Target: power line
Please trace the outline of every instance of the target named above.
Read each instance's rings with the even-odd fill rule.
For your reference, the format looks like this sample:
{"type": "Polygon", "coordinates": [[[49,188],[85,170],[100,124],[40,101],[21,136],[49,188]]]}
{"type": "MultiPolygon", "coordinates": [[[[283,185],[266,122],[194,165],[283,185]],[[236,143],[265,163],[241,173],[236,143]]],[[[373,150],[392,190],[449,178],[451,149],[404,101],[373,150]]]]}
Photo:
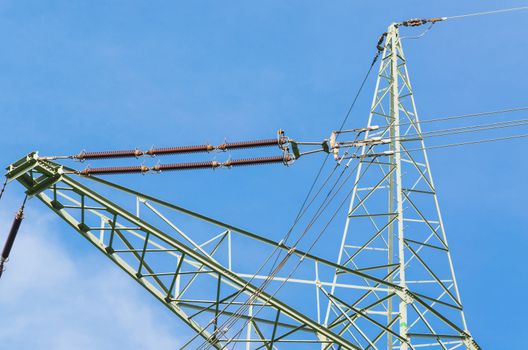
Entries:
{"type": "Polygon", "coordinates": [[[438,122],[445,121],[461,119],[476,117],[506,113],[508,113],[520,111],[524,111],[528,110],[528,107],[516,107],[518,108],[513,108],[498,110],[482,112],[472,113],[468,114],[456,115],[444,117],[435,118],[426,120],[422,120],[415,122],[411,122],[401,123],[398,125],[402,126],[414,124],[425,124],[438,122]]]}
{"type": "MultiPolygon", "coordinates": [[[[340,126],[339,130],[342,130],[348,119],[356,103],[377,60],[379,58],[380,52],[379,48],[371,63],[353,100],[340,126]]],[[[309,191],[293,224],[281,242],[285,242],[290,236],[293,229],[305,212],[304,207],[314,187],[329,156],[327,154],[309,191]]],[[[280,255],[278,248],[275,248],[256,273],[252,276],[248,282],[248,284],[252,281],[277,251],[279,252],[271,268],[271,272],[277,270],[275,274],[279,272],[276,265],[280,255]]],[[[234,299],[228,303],[223,309],[213,320],[217,320],[220,315],[233,303],[234,299]]],[[[308,206],[309,208],[327,182],[325,181],[308,206]]],[[[264,281],[258,289],[259,293],[264,290],[267,281],[264,281]]],[[[229,322],[230,319],[240,317],[236,316],[237,312],[235,314],[230,316],[225,323],[229,322]]],[[[348,168],[348,164],[336,181],[337,183],[346,169],[348,168]]],[[[334,167],[328,178],[329,179],[333,174],[337,167],[334,167]]],[[[242,288],[235,298],[239,296],[243,292],[244,288],[242,288]]],[[[244,302],[237,311],[246,306],[246,302],[244,302]]],[[[210,345],[205,342],[201,345],[210,345]]],[[[301,237],[306,233],[306,229],[305,231],[301,237]]],[[[271,278],[275,277],[271,274],[271,278]]],[[[250,298],[247,300],[251,300],[251,296],[250,298]]],[[[189,342],[185,346],[191,343],[189,342]]],[[[335,185],[331,188],[333,189],[335,185]]]]}
{"type": "MultiPolygon", "coordinates": [[[[516,135],[494,138],[484,139],[469,141],[454,143],[440,145],[436,145],[411,149],[405,149],[400,151],[399,153],[413,152],[430,150],[435,149],[440,149],[470,145],[478,144],[495,142],[512,140],[519,139],[528,138],[528,134],[520,134],[516,135]]],[[[365,154],[355,156],[355,158],[359,158],[372,157],[374,158],[382,156],[387,156],[392,155],[396,153],[395,151],[389,151],[382,153],[374,153],[370,154],[364,153],[365,154]]]]}
{"type": "MultiPolygon", "coordinates": [[[[524,138],[528,138],[528,134],[518,134],[520,135],[515,135],[504,137],[485,139],[471,141],[456,143],[432,146],[425,147],[412,149],[407,150],[407,152],[411,152],[425,150],[438,149],[454,147],[458,147],[460,146],[477,144],[494,142],[511,140],[524,138]]],[[[403,150],[399,152],[404,152],[403,150]]]]}
{"type": "Polygon", "coordinates": [[[446,19],[457,19],[471,17],[479,16],[490,15],[501,13],[512,12],[528,10],[528,6],[522,6],[524,7],[519,7],[503,9],[481,12],[472,13],[460,15],[450,16],[446,17],[446,19]]]}
{"type": "MultiPolygon", "coordinates": [[[[398,138],[393,137],[383,138],[379,137],[368,140],[365,144],[370,145],[372,150],[377,145],[385,145],[396,140],[400,142],[405,142],[420,141],[426,138],[435,137],[444,137],[452,135],[458,135],[479,132],[503,129],[505,128],[524,127],[528,126],[528,119],[517,119],[519,120],[514,120],[492,123],[482,124],[460,127],[435,130],[429,132],[408,134],[403,135],[398,138]]],[[[392,151],[386,151],[384,152],[375,152],[368,154],[364,152],[363,155],[354,154],[349,156],[343,155],[344,159],[356,158],[373,157],[394,154],[392,151]]],[[[354,144],[354,142],[356,141],[340,143],[340,147],[362,147],[354,144]]],[[[382,135],[386,133],[388,129],[388,127],[380,134],[382,135]]],[[[422,149],[429,149],[427,148],[419,148],[422,149]]]]}
{"type": "MultiPolygon", "coordinates": [[[[381,52],[378,41],[377,51],[366,73],[354,98],[340,126],[339,130],[342,130],[346,123],[359,97],[374,66],[378,59],[381,52]]],[[[303,209],[314,187],[329,156],[328,154],[324,160],[318,173],[307,195],[295,220],[293,225],[287,233],[281,242],[286,242],[292,232],[294,227],[298,222],[300,218],[307,211],[303,209]]],[[[347,165],[338,178],[327,196],[329,195],[341,177],[344,172],[348,167],[348,163],[347,165]]],[[[277,270],[276,274],[279,270],[276,269],[276,264],[280,255],[280,251],[272,266],[271,271],[277,270]]],[[[326,180],[310,203],[310,206],[326,184],[326,180]]],[[[259,293],[264,290],[267,281],[264,281],[261,285],[258,290],[259,293]]],[[[276,248],[266,260],[265,264],[269,261],[270,257],[276,253],[279,250],[276,248]]],[[[250,282],[258,275],[258,271],[251,277],[250,282]]],[[[330,178],[333,174],[336,168],[335,166],[329,177],[330,178]]],[[[232,317],[238,317],[234,315],[230,316],[226,322],[227,323],[232,317]]],[[[223,311],[225,311],[231,302],[224,307],[223,311]]],[[[221,313],[214,317],[216,321],[221,313]]],[[[237,298],[242,292],[243,288],[237,295],[237,298]]],[[[243,303],[239,310],[247,304],[243,303]]],[[[303,237],[307,230],[300,236],[303,237]]],[[[289,258],[288,254],[285,258],[289,258]]],[[[381,39],[385,37],[382,35],[381,39]]],[[[270,277],[273,278],[274,274],[270,277]]]]}
{"type": "MultiPolygon", "coordinates": [[[[262,285],[259,291],[263,291],[264,289],[289,258],[290,255],[285,256],[282,262],[278,265],[276,269],[274,267],[280,256],[280,251],[274,263],[271,271],[277,271],[271,274],[262,285]]],[[[372,69],[374,63],[378,56],[376,56],[368,71],[366,76],[361,85],[360,89],[356,95],[354,100],[341,125],[339,130],[340,132],[343,128],[358,97],[361,90],[364,85],[369,74],[372,69]]],[[[439,118],[435,121],[455,119],[474,117],[478,115],[487,115],[491,114],[498,113],[498,111],[494,111],[490,112],[485,112],[462,116],[455,116],[443,118],[439,118]]],[[[502,112],[505,112],[519,110],[528,109],[528,108],[519,108],[521,109],[506,110],[502,112]]],[[[240,308],[247,308],[247,303],[244,303],[240,308]]],[[[247,300],[251,303],[251,298],[252,299],[258,295],[256,294],[247,300]]],[[[433,122],[433,120],[424,122],[428,123],[433,122]]],[[[301,238],[307,232],[305,231],[301,236],[301,238]]],[[[307,198],[301,207],[302,208],[306,202],[307,198]]],[[[310,193],[312,190],[314,185],[311,186],[310,193]]],[[[475,129],[479,128],[479,126],[474,126],[475,129]]],[[[461,131],[456,131],[456,133],[461,133],[461,131]]],[[[434,134],[431,134],[430,137],[435,136],[434,134]]],[[[467,132],[472,132],[472,130],[468,130],[467,132]]],[[[450,131],[451,133],[455,133],[455,131],[450,131]]],[[[310,223],[307,229],[312,225],[310,223]]],[[[235,316],[234,318],[239,318],[239,316],[235,316]]],[[[238,311],[236,314],[241,315],[238,311]]],[[[225,322],[229,324],[229,320],[225,322]]],[[[476,131],[483,131],[481,130],[473,130],[476,131]]],[[[492,128],[499,128],[498,126],[492,128]]],[[[326,156],[325,161],[328,160],[326,156]]],[[[501,127],[507,127],[506,125],[501,127]]],[[[440,131],[434,131],[437,133],[440,131]]],[[[439,133],[437,136],[441,136],[439,133]]]]}
{"type": "MultiPolygon", "coordinates": [[[[272,266],[272,270],[258,289],[257,292],[252,294],[218,329],[218,331],[225,328],[230,328],[236,324],[241,315],[245,313],[253,301],[260,295],[273,279],[276,275],[284,266],[294,252],[296,247],[307,233],[310,228],[325,210],[336,195],[350,177],[357,166],[353,168],[349,176],[345,179],[336,192],[330,197],[342,176],[348,168],[349,161],[337,178],[323,201],[319,206],[309,223],[300,236],[292,246],[292,248],[277,266],[272,266]]],[[[200,349],[204,347],[204,345],[207,350],[211,345],[206,341],[201,345],[200,349]]],[[[232,302],[231,301],[224,307],[224,311],[232,302]]],[[[258,272],[250,278],[254,279],[258,273],[258,272]]],[[[275,249],[272,255],[277,251],[275,249]]],[[[278,262],[278,256],[276,260],[278,262]]]]}
{"type": "MultiPolygon", "coordinates": [[[[247,311],[253,301],[260,295],[273,279],[281,270],[294,252],[295,248],[326,209],[349,178],[357,167],[357,164],[348,176],[341,184],[335,193],[334,190],[343,175],[348,168],[350,163],[349,160],[339,175],[330,189],[322,203],[319,206],[309,223],[300,236],[292,246],[292,248],[277,266],[276,264],[282,251],[280,251],[266,279],[264,280],[255,293],[254,293],[245,301],[239,307],[217,330],[216,333],[226,328],[230,328],[235,325],[241,315],[247,311]]],[[[302,214],[304,215],[308,207],[312,204],[314,200],[319,194],[326,184],[336,168],[335,167],[330,175],[321,186],[321,187],[302,214]]],[[[200,347],[200,349],[204,347],[204,345],[207,350],[211,345],[205,340],[200,347]]],[[[231,300],[222,310],[224,313],[228,306],[235,300],[231,300]]],[[[251,277],[250,281],[254,279],[258,274],[258,272],[251,277]]],[[[276,248],[271,255],[273,255],[277,250],[276,248]]],[[[240,291],[237,295],[238,296],[244,291],[240,291]]],[[[269,261],[270,257],[265,262],[269,261]]],[[[341,157],[344,159],[345,155],[341,157]]]]}
{"type": "Polygon", "coordinates": [[[401,37],[401,40],[416,40],[421,38],[425,36],[433,27],[435,23],[436,22],[433,22],[420,34],[416,36],[407,36],[401,37]]]}
{"type": "MultiPolygon", "coordinates": [[[[281,253],[279,247],[276,247],[270,254],[265,261],[255,273],[251,277],[248,281],[247,284],[254,280],[259,273],[275,254],[279,252],[268,274],[268,278],[258,287],[257,292],[253,294],[245,301],[244,301],[234,313],[228,317],[221,327],[218,327],[213,336],[224,328],[226,328],[225,324],[234,324],[247,309],[252,302],[267,286],[272,280],[275,275],[280,271],[289,258],[288,254],[278,266],[277,263],[281,253]]],[[[300,212],[297,216],[295,221],[281,241],[281,243],[285,245],[291,234],[294,228],[321,192],[333,175],[340,164],[340,162],[338,162],[331,172],[323,182],[314,196],[309,202],[307,206],[303,205],[300,212]]],[[[329,192],[326,196],[323,202],[316,211],[316,214],[324,204],[332,192],[344,173],[348,168],[349,161],[336,179],[329,192]]],[[[223,308],[218,314],[210,323],[218,319],[236,299],[244,292],[245,288],[242,288],[223,308]]],[[[210,344],[206,341],[201,344],[200,348],[209,348],[210,344]]],[[[320,171],[313,182],[315,183],[320,175],[320,171]]],[[[190,342],[196,338],[196,336],[184,346],[185,347],[190,344],[190,342]]],[[[309,230],[305,229],[301,238],[309,230]]],[[[294,246],[301,240],[298,239],[294,246]]],[[[328,158],[328,156],[326,156],[325,163],[328,158]]],[[[308,194],[308,199],[312,188],[308,194]]]]}
{"type": "MultiPolygon", "coordinates": [[[[322,230],[318,233],[314,240],[311,244],[308,249],[299,260],[287,277],[283,280],[279,286],[273,293],[270,297],[274,297],[284,286],[287,281],[291,278],[298,269],[306,257],[315,246],[337,215],[352,193],[353,191],[353,187],[341,202],[338,207],[334,212],[329,221],[325,225],[322,230]]],[[[243,330],[246,324],[250,322],[256,316],[257,316],[262,309],[262,307],[248,319],[242,327],[234,336],[238,336],[243,330]]],[[[338,191],[342,189],[343,186],[353,174],[353,170],[349,175],[341,185],[338,191]]],[[[371,160],[368,165],[364,172],[360,176],[357,182],[361,179],[368,169],[374,160],[371,160]]],[[[352,169],[355,170],[359,164],[359,163],[352,169]]],[[[329,202],[325,207],[325,209],[329,204],[329,202]]],[[[333,197],[338,193],[336,192],[333,197]]],[[[323,213],[321,212],[319,216],[323,213]]]]}
{"type": "Polygon", "coordinates": [[[340,126],[339,130],[342,130],[346,123],[357,101],[372,70],[379,57],[381,50],[380,52],[379,46],[377,50],[377,51],[365,75],[355,96],[342,122],[340,126]]]}
{"type": "MultiPolygon", "coordinates": [[[[308,209],[313,203],[332,176],[339,165],[339,163],[335,166],[307,206],[305,206],[320,176],[329,157],[329,154],[327,154],[306,196],[292,225],[281,241],[284,245],[289,238],[294,228],[308,209]]],[[[375,56],[348,110],[340,126],[340,130],[343,128],[351,112],[355,105],[360,94],[363,89],[366,82],[379,55],[379,51],[375,56]]],[[[276,270],[276,265],[281,253],[278,246],[270,254],[259,268],[248,281],[246,285],[252,282],[258,274],[276,253],[279,252],[270,270],[270,273],[276,270]]],[[[242,288],[224,307],[215,317],[210,323],[211,324],[217,320],[238,297],[238,296],[242,294],[245,288],[242,288]]],[[[227,323],[234,318],[238,319],[244,311],[240,312],[244,307],[247,307],[247,301],[240,306],[238,310],[224,322],[227,323]]],[[[264,281],[258,289],[259,293],[263,291],[269,281],[264,281]]],[[[336,180],[336,184],[348,167],[348,163],[336,180]]],[[[198,334],[185,344],[182,349],[191,343],[199,334],[198,334]]],[[[206,340],[200,347],[209,346],[206,340]]],[[[219,327],[217,331],[221,329],[223,327],[219,327]]],[[[270,278],[274,278],[272,274],[270,278]]],[[[331,188],[333,189],[335,185],[331,188]]]]}
{"type": "MultiPolygon", "coordinates": [[[[528,124],[528,118],[524,119],[520,119],[491,123],[478,124],[466,126],[441,129],[434,130],[423,132],[407,134],[400,136],[399,140],[404,141],[408,141],[407,137],[428,138],[426,137],[445,136],[455,134],[469,133],[470,132],[491,130],[504,128],[509,127],[524,126],[528,124]]],[[[383,130],[383,133],[381,135],[385,134],[390,127],[390,125],[383,130]]],[[[384,140],[394,140],[395,138],[388,137],[384,140]]],[[[342,144],[352,144],[356,141],[348,142],[342,144]]]]}
{"type": "Polygon", "coordinates": [[[476,132],[494,130],[512,127],[527,126],[528,124],[528,119],[520,119],[518,120],[514,120],[494,123],[480,124],[468,126],[451,128],[434,130],[426,132],[409,134],[404,135],[398,140],[403,141],[411,141],[414,139],[408,139],[414,137],[418,139],[433,137],[446,136],[458,134],[462,134],[476,132]]]}
{"type": "MultiPolygon", "coordinates": [[[[406,122],[392,125],[396,126],[419,125],[440,122],[454,120],[493,115],[505,113],[509,113],[521,111],[527,111],[528,107],[515,107],[517,108],[512,108],[497,110],[481,112],[467,114],[455,115],[448,116],[416,121],[412,122],[406,122]]],[[[337,131],[336,133],[358,133],[358,128],[353,129],[348,129],[337,131]]]]}

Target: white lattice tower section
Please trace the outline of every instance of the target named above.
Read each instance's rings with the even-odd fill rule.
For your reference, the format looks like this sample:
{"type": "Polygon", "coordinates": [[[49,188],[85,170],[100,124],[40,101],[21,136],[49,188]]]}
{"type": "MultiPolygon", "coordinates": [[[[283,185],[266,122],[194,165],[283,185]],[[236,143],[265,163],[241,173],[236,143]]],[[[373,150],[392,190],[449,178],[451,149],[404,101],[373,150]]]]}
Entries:
{"type": "Polygon", "coordinates": [[[388,30],[368,122],[369,128],[380,126],[377,130],[364,132],[365,142],[379,136],[385,143],[363,147],[357,172],[337,263],[369,274],[397,286],[385,285],[360,278],[337,270],[333,280],[333,286],[326,291],[336,302],[327,304],[324,325],[341,334],[349,333],[359,346],[366,349],[399,349],[403,350],[427,347],[442,349],[478,348],[468,333],[447,240],[420,126],[397,24],[392,24],[388,30]],[[342,284],[357,284],[357,292],[341,288],[342,284]]]}

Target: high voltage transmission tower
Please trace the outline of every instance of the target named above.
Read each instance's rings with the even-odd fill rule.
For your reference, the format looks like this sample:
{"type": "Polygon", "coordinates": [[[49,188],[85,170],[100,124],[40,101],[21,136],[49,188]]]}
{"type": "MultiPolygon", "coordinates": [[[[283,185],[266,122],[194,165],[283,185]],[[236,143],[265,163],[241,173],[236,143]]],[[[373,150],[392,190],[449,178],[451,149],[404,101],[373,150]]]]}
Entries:
{"type": "MultiPolygon", "coordinates": [[[[334,131],[328,140],[321,142],[298,142],[287,137],[281,130],[276,139],[209,145],[109,152],[86,152],[66,157],[40,157],[35,151],[9,166],[5,181],[16,180],[26,188],[26,198],[37,198],[188,325],[196,334],[182,346],[187,349],[234,348],[241,343],[247,349],[418,349],[424,347],[443,349],[480,349],[468,330],[420,125],[399,32],[400,26],[415,26],[445,20],[412,20],[390,25],[378,44],[380,66],[367,126],[358,129],[334,131]],[[117,173],[140,173],[278,163],[290,164],[301,156],[324,151],[336,159],[336,167],[353,179],[353,185],[346,189],[346,177],[339,176],[301,234],[294,240],[290,232],[279,242],[111,182],[98,176],[117,173]],[[56,162],[64,158],[80,160],[172,155],[266,147],[277,146],[282,155],[234,160],[99,168],[74,169],[56,162]],[[351,192],[342,199],[349,201],[344,228],[338,245],[329,254],[315,254],[312,250],[335,216],[324,212],[342,187],[351,192]],[[301,242],[319,217],[330,218],[305,249],[301,242]]],[[[2,271],[23,217],[23,206],[16,217],[0,262],[2,271]]],[[[294,227],[318,195],[314,195],[295,221],[294,227]]]]}
{"type": "MultiPolygon", "coordinates": [[[[338,258],[338,264],[357,270],[367,270],[388,284],[379,294],[358,295],[354,300],[336,286],[345,282],[359,284],[360,280],[336,271],[329,293],[336,302],[328,305],[324,322],[329,323],[333,307],[342,306],[341,318],[348,314],[347,305],[353,305],[363,313],[376,319],[382,330],[378,335],[367,334],[367,339],[382,338],[388,349],[396,348],[404,350],[415,347],[425,341],[443,347],[463,344],[469,349],[477,348],[467,329],[450,253],[423,138],[397,25],[391,25],[388,31],[382,56],[367,128],[364,134],[365,145],[361,151],[362,157],[359,164],[338,258]],[[380,146],[372,147],[367,143],[374,136],[389,140],[382,152],[386,157],[375,157],[380,151],[380,146]],[[375,131],[371,131],[372,124],[380,127],[375,131]],[[418,152],[408,151],[417,148],[422,150],[418,152]]],[[[371,281],[366,281],[365,286],[372,286],[371,281]]]]}

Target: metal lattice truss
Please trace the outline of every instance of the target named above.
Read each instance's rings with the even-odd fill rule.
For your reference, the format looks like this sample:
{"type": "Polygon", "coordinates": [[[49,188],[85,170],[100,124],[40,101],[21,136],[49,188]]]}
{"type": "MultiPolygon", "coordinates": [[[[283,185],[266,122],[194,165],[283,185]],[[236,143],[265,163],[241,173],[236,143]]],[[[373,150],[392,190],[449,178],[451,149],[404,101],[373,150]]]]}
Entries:
{"type": "MultiPolygon", "coordinates": [[[[286,245],[97,177],[83,176],[32,153],[9,167],[7,177],[23,184],[29,195],[37,198],[188,325],[196,336],[183,346],[190,349],[213,347],[218,349],[234,347],[241,343],[248,349],[416,349],[428,346],[441,349],[469,348],[478,349],[467,330],[430,170],[425,152],[408,152],[409,147],[424,147],[397,27],[393,25],[388,32],[368,125],[381,125],[377,136],[392,139],[387,145],[365,146],[362,151],[337,262],[286,245]],[[287,267],[301,264],[294,276],[288,274],[289,268],[271,276],[260,264],[275,251],[288,256],[287,267]],[[260,283],[268,279],[285,287],[278,294],[259,290],[260,283]],[[387,149],[393,152],[390,156],[373,156],[387,149]]],[[[376,135],[366,132],[365,141],[376,135]]]]}
{"type": "MultiPolygon", "coordinates": [[[[368,123],[368,127],[363,138],[367,142],[378,137],[387,142],[364,146],[360,154],[360,160],[337,263],[349,268],[369,272],[373,275],[391,284],[395,284],[421,299],[412,298],[398,290],[390,288],[387,292],[372,291],[368,296],[352,295],[332,286],[328,291],[341,301],[327,305],[325,324],[331,326],[336,322],[331,320],[332,315],[342,313],[341,320],[355,312],[340,308],[344,305],[370,305],[362,310],[387,328],[374,337],[367,333],[372,349],[382,343],[386,349],[405,349],[423,347],[443,349],[467,348],[471,349],[479,347],[471,339],[468,333],[449,249],[414,101],[412,89],[401,44],[397,25],[391,25],[387,34],[368,123]]],[[[350,275],[337,270],[333,280],[336,284],[349,282],[350,275]]],[[[365,286],[378,286],[366,280],[365,286]]]]}
{"type": "MultiPolygon", "coordinates": [[[[346,317],[336,316],[334,322],[341,327],[359,328],[355,325],[359,318],[371,319],[359,306],[347,305],[327,291],[333,284],[318,280],[317,276],[320,270],[339,271],[370,281],[378,287],[363,287],[351,284],[340,284],[339,288],[358,290],[367,295],[373,291],[386,292],[399,287],[361,271],[349,268],[273,241],[263,237],[95,177],[83,178],[90,187],[64,174],[62,165],[37,158],[35,154],[31,154],[12,165],[8,177],[19,181],[27,190],[27,194],[38,198],[62,219],[190,326],[201,336],[197,344],[205,340],[216,348],[223,348],[228,344],[244,343],[252,348],[274,349],[286,344],[306,347],[311,344],[330,349],[363,349],[361,345],[350,339],[347,331],[343,334],[315,320],[313,316],[298,310],[314,310],[327,300],[348,313],[346,317]],[[281,300],[265,293],[257,293],[256,283],[268,276],[254,275],[253,262],[260,262],[275,249],[291,254],[291,264],[297,263],[302,257],[304,265],[310,265],[310,272],[290,279],[285,275],[274,276],[274,280],[288,283],[290,299],[281,300]],[[250,299],[249,310],[239,317],[239,323],[228,329],[217,330],[218,325],[250,299]],[[115,190],[113,197],[130,204],[127,209],[104,197],[92,188],[97,186],[115,190]],[[305,294],[307,289],[321,301],[309,308],[299,296],[305,294]],[[258,315],[253,314],[254,307],[259,309],[258,315]],[[245,328],[243,332],[236,332],[240,326],[245,328]],[[186,226],[193,227],[193,232],[186,230],[186,226]]],[[[383,330],[373,319],[372,324],[383,330]]]]}

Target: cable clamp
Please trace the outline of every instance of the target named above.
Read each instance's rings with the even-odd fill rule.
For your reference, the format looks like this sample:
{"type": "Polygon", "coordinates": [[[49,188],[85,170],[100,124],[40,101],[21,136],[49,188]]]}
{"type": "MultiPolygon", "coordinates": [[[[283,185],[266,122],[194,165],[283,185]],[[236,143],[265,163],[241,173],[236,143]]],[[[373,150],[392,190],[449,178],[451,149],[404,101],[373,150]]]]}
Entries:
{"type": "Polygon", "coordinates": [[[395,152],[393,151],[383,151],[385,152],[375,153],[370,153],[358,155],[352,155],[349,157],[346,158],[361,158],[359,159],[368,158],[373,158],[383,156],[390,156],[395,154],[395,152]]]}
{"type": "Polygon", "coordinates": [[[378,125],[374,125],[370,126],[366,126],[368,127],[350,129],[346,130],[342,130],[334,131],[333,133],[337,134],[354,132],[357,133],[362,133],[362,132],[378,130],[381,127],[378,125]]]}
{"type": "Polygon", "coordinates": [[[434,23],[442,21],[447,20],[447,17],[435,17],[437,18],[423,19],[415,18],[404,21],[396,25],[399,26],[414,27],[423,25],[427,23],[434,23]]]}
{"type": "Polygon", "coordinates": [[[371,145],[385,144],[390,143],[390,139],[383,139],[380,137],[373,137],[373,138],[362,140],[356,141],[352,143],[352,146],[359,147],[371,145]]]}

